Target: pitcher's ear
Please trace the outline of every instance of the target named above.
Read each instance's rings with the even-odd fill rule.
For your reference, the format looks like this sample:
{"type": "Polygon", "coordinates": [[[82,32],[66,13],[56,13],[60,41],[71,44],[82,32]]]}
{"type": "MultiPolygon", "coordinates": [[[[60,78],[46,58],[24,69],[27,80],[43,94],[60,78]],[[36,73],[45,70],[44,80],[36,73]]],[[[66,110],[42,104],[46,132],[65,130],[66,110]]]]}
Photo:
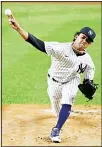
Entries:
{"type": "Polygon", "coordinates": [[[79,35],[77,34],[74,36],[75,40],[76,40],[79,35]]]}
{"type": "Polygon", "coordinates": [[[74,35],[74,39],[75,39],[79,36],[80,32],[76,32],[74,35]]]}
{"type": "Polygon", "coordinates": [[[73,41],[75,41],[78,36],[79,36],[80,32],[76,32],[74,35],[74,37],[73,41]]]}

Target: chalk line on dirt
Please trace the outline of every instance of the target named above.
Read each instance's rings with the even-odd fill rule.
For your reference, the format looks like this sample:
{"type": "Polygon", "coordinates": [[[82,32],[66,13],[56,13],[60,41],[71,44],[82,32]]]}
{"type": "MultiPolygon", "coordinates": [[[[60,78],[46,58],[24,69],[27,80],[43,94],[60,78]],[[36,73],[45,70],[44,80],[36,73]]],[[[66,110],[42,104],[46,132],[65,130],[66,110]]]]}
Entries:
{"type": "MultiPolygon", "coordinates": [[[[85,110],[81,109],[82,110],[72,110],[72,113],[77,113],[81,114],[86,113],[97,113],[101,114],[101,109],[100,111],[98,110],[92,110],[94,109],[89,110],[85,110]]],[[[42,110],[42,112],[48,113],[52,113],[53,111],[50,109],[44,109],[46,110],[42,110]]]]}

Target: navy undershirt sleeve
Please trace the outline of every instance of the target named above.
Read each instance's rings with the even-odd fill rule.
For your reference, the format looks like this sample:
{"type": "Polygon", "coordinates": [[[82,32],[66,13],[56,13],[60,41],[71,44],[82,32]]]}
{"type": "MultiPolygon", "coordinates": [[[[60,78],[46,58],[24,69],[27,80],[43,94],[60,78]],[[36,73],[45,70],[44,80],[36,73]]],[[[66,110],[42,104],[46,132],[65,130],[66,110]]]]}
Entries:
{"type": "Polygon", "coordinates": [[[28,34],[28,39],[26,41],[33,45],[34,47],[43,52],[46,53],[45,46],[44,42],[41,40],[40,40],[33,35],[29,33],[28,34]]]}

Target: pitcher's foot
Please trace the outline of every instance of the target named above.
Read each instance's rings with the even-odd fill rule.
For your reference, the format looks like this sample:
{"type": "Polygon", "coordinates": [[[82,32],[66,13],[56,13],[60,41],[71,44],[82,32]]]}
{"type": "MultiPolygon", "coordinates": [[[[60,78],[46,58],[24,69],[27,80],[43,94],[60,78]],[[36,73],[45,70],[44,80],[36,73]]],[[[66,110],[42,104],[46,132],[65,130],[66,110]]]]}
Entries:
{"type": "Polygon", "coordinates": [[[51,138],[52,142],[56,143],[60,143],[61,141],[60,137],[59,139],[60,130],[59,129],[54,127],[54,129],[53,127],[50,135],[50,140],[51,138]]]}

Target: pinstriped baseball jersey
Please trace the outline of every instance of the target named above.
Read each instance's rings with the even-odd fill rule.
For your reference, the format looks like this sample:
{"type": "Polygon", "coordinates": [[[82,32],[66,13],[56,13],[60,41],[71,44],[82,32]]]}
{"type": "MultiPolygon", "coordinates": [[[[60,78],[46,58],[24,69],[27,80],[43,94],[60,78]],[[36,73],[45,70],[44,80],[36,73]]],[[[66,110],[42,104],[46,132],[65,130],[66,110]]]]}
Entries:
{"type": "Polygon", "coordinates": [[[76,55],[76,54],[73,50],[71,45],[73,44],[71,42],[67,43],[49,42],[44,42],[45,44],[45,49],[48,55],[51,56],[51,60],[52,60],[51,66],[48,71],[50,78],[48,78],[48,87],[47,91],[50,98],[51,103],[53,112],[58,116],[61,108],[61,104],[68,104],[72,105],[73,103],[78,90],[78,86],[80,82],[80,73],[84,73],[84,78],[87,79],[93,80],[94,74],[94,70],[95,68],[92,60],[89,54],[87,53],[81,56],[76,55]],[[59,82],[54,82],[53,78],[59,82]],[[66,82],[65,84],[61,84],[65,82],[66,82]]]}
{"type": "Polygon", "coordinates": [[[56,79],[57,81],[61,82],[65,82],[70,80],[74,78],[75,77],[80,77],[79,75],[80,73],[84,73],[84,78],[92,80],[94,77],[95,67],[93,62],[89,54],[87,53],[81,56],[77,56],[73,50],[71,45],[73,44],[71,42],[67,43],[51,42],[44,42],[45,44],[45,48],[48,55],[52,55],[51,56],[52,63],[50,68],[48,72],[51,76],[52,77],[56,79]]]}

